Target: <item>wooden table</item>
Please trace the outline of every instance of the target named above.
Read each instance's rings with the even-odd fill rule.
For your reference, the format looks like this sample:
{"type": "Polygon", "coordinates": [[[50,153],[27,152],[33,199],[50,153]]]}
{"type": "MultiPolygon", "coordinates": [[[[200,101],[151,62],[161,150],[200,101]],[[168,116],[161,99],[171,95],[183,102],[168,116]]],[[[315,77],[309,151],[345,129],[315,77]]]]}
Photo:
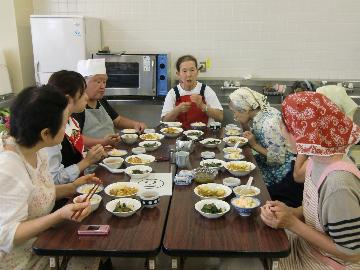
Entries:
{"type": "MultiPolygon", "coordinates": [[[[165,196],[161,197],[159,205],[153,209],[143,208],[130,217],[124,218],[117,217],[108,212],[105,208],[106,203],[114,198],[107,195],[103,192],[101,192],[103,199],[98,209],[80,223],[83,224],[110,224],[110,233],[106,236],[78,236],[77,233],[80,224],[75,222],[67,221],[54,228],[46,231],[39,236],[33,247],[34,252],[39,255],[46,256],[51,256],[51,267],[58,268],[58,256],[123,256],[144,257],[148,258],[148,267],[154,270],[154,261],[152,258],[157,255],[160,249],[170,200],[170,196],[165,196]]],[[[96,171],[96,175],[103,180],[105,186],[111,183],[121,181],[128,181],[129,177],[123,173],[117,174],[112,174],[105,169],[99,166],[96,171]]],[[[167,161],[155,162],[151,165],[154,173],[175,172],[175,167],[167,161]]],[[[151,153],[157,158],[162,157],[168,157],[168,144],[174,141],[166,139],[162,141],[163,145],[157,150],[151,153]]],[[[127,146],[121,144],[120,149],[130,149],[136,145],[127,146]]]]}
{"type": "MultiPolygon", "coordinates": [[[[163,243],[163,249],[166,254],[175,257],[172,262],[172,267],[175,268],[179,267],[178,257],[182,258],[190,256],[213,256],[222,257],[229,256],[236,257],[245,256],[249,257],[272,258],[286,257],[290,251],[290,246],[284,230],[276,230],[269,227],[263,223],[259,215],[260,209],[249,217],[242,217],[237,214],[236,210],[232,207],[229,213],[218,219],[208,219],[200,215],[194,208],[195,203],[200,200],[193,191],[197,184],[194,183],[188,186],[175,186],[169,211],[163,243]]],[[[201,160],[200,155],[202,151],[214,151],[216,154],[216,158],[223,159],[223,153],[221,149],[207,149],[198,143],[190,157],[191,168],[197,168],[201,160]]],[[[269,194],[262,178],[260,171],[257,167],[251,174],[254,178],[253,185],[261,189],[261,193],[259,197],[262,206],[269,198],[269,194]]],[[[246,160],[256,164],[250,148],[246,146],[243,150],[246,160]]],[[[231,175],[227,172],[219,172],[215,182],[222,183],[222,179],[231,175]]],[[[222,137],[209,131],[204,135],[207,137],[222,137]]],[[[249,176],[241,177],[242,184],[245,184],[249,176]]],[[[230,203],[232,196],[225,201],[230,203]]],[[[272,265],[277,266],[276,262],[272,265]]]]}

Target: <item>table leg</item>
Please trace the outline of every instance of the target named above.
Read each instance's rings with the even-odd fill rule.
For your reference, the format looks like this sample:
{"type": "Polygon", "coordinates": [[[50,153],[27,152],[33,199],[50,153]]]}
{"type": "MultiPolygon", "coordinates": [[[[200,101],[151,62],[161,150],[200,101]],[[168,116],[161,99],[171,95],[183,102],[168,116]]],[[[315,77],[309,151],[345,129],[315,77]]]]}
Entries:
{"type": "Polygon", "coordinates": [[[155,258],[147,258],[146,261],[146,266],[148,270],[155,270],[156,268],[156,263],[155,258]]]}
{"type": "Polygon", "coordinates": [[[59,270],[59,256],[54,256],[56,257],[49,257],[49,269],[52,270],[59,270]]]}
{"type": "Polygon", "coordinates": [[[274,258],[270,258],[269,260],[268,258],[268,268],[266,269],[273,270],[278,270],[279,268],[279,264],[278,259],[274,258]]]}
{"type": "Polygon", "coordinates": [[[184,266],[184,260],[186,260],[182,257],[172,257],[171,260],[171,269],[177,269],[182,270],[184,266]]]}

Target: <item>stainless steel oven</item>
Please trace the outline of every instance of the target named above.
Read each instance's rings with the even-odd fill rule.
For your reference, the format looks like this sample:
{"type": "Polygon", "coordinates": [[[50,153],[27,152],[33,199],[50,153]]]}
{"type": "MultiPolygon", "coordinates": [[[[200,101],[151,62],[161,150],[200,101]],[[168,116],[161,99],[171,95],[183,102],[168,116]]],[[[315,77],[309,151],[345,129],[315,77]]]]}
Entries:
{"type": "Polygon", "coordinates": [[[94,54],[92,58],[105,58],[106,69],[108,77],[105,95],[108,96],[166,96],[169,86],[169,81],[168,54],[134,54],[112,53],[110,54],[94,54]]]}

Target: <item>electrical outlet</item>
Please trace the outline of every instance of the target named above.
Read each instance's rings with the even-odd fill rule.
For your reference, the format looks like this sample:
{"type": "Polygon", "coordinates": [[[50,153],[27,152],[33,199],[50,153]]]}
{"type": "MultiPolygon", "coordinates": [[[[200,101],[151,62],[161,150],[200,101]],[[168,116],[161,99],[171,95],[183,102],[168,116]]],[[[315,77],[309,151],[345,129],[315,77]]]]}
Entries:
{"type": "Polygon", "coordinates": [[[200,72],[206,72],[207,66],[206,67],[206,62],[205,61],[203,62],[198,63],[200,64],[199,69],[200,72]]]}

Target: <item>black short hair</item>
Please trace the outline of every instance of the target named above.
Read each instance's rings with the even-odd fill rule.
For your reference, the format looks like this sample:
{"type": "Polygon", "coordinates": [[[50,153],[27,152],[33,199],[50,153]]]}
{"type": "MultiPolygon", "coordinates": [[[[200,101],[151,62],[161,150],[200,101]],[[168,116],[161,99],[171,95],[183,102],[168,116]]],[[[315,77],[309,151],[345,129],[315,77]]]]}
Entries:
{"type": "Polygon", "coordinates": [[[10,135],[15,138],[16,142],[21,145],[27,147],[31,147],[37,144],[41,139],[40,134],[43,129],[48,128],[52,137],[57,134],[61,127],[63,120],[63,113],[68,103],[67,99],[64,94],[57,90],[54,86],[48,85],[44,85],[40,87],[27,87],[18,94],[10,108],[10,135]]]}
{"type": "Polygon", "coordinates": [[[182,56],[177,60],[176,64],[176,68],[179,73],[180,69],[180,65],[184,62],[189,61],[193,61],[195,63],[195,67],[198,68],[198,64],[197,60],[194,56],[190,55],[185,55],[183,56],[182,56]]]}
{"type": "Polygon", "coordinates": [[[79,73],[74,71],[62,70],[54,73],[53,73],[49,79],[48,84],[52,85],[56,87],[66,95],[68,95],[74,98],[79,90],[80,90],[80,96],[82,96],[86,88],[86,82],[83,76],[79,73]]]}

